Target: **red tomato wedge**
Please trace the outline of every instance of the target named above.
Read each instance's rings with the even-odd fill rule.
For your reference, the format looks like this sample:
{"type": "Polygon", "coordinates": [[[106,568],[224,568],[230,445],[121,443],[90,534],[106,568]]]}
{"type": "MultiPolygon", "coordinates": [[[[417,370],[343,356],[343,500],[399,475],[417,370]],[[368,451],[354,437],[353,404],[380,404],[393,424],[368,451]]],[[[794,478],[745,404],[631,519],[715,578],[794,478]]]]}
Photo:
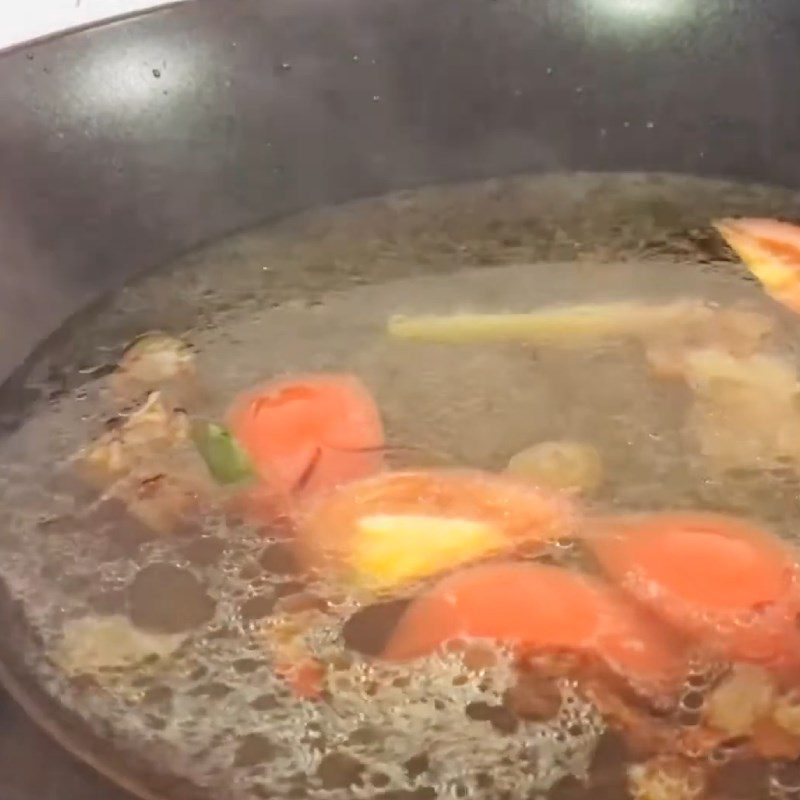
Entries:
{"type": "Polygon", "coordinates": [[[660,691],[676,688],[686,674],[686,661],[671,634],[627,602],[611,588],[586,576],[556,567],[520,562],[473,567],[448,576],[416,600],[401,619],[384,652],[384,657],[394,660],[407,660],[431,653],[450,640],[475,638],[491,639],[513,645],[521,655],[540,652],[569,650],[599,656],[613,670],[639,688],[660,691]]]}
{"type": "Polygon", "coordinates": [[[248,453],[260,475],[278,491],[309,494],[327,490],[345,482],[370,475],[381,469],[384,438],[380,414],[370,393],[357,378],[349,375],[319,374],[276,381],[244,393],[235,400],[227,415],[227,422],[233,434],[248,453]]]}
{"type": "Polygon", "coordinates": [[[800,313],[800,226],[776,220],[751,218],[747,219],[726,219],[715,222],[715,226],[726,241],[736,252],[750,270],[759,280],[769,295],[794,311],[800,313]]]}
{"type": "Polygon", "coordinates": [[[347,563],[354,571],[388,586],[450,569],[498,550],[508,550],[523,542],[538,542],[572,533],[574,521],[573,506],[568,497],[556,492],[541,490],[513,478],[475,471],[442,469],[385,473],[345,485],[314,503],[299,524],[297,543],[302,559],[310,566],[333,562],[347,563]]]}
{"type": "Polygon", "coordinates": [[[742,520],[713,514],[683,513],[614,518],[598,522],[586,539],[605,572],[635,598],[665,620],[702,640],[702,645],[717,655],[728,658],[783,663],[800,662],[800,636],[795,621],[800,605],[797,582],[798,572],[795,551],[780,539],[742,520]]]}

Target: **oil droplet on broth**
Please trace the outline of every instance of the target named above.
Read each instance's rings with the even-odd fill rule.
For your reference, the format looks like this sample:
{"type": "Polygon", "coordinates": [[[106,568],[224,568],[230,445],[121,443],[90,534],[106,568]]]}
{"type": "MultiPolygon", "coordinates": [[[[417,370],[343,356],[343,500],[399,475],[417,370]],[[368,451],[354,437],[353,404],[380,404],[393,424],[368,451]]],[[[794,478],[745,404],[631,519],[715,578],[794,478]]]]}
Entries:
{"type": "MultiPolygon", "coordinates": [[[[532,443],[558,440],[588,442],[602,455],[604,480],[594,500],[601,506],[631,509],[697,505],[698,481],[683,433],[684,408],[678,393],[653,382],[640,352],[629,346],[598,346],[568,353],[506,346],[411,346],[384,338],[385,319],[397,313],[528,310],[561,303],[712,297],[725,304],[741,298],[767,309],[756,289],[726,271],[697,271],[694,251],[676,231],[702,225],[708,216],[786,208],[788,195],[680,179],[527,178],[410,193],[316,214],[221,243],[164,273],[126,289],[72,345],[90,363],[103,363],[134,334],[153,329],[185,330],[209,386],[208,413],[219,417],[233,393],[273,375],[321,370],[352,370],[375,392],[392,441],[448,456],[452,462],[501,471],[515,453],[532,443]],[[582,243],[585,262],[561,263],[575,254],[574,242],[582,243]]],[[[304,636],[305,649],[329,666],[325,704],[297,700],[271,666],[263,628],[292,595],[334,593],[327,578],[306,588],[290,549],[230,520],[208,518],[175,537],[152,539],[137,529],[125,533],[125,547],[107,547],[120,528],[114,517],[89,517],[70,489],[50,490],[52,468],[98,433],[108,413],[102,378],[82,374],[82,384],[59,394],[0,446],[0,483],[4,497],[1,575],[43,642],[30,667],[49,692],[92,724],[108,725],[123,745],[139,752],[181,754],[165,766],[203,786],[231,786],[231,796],[350,798],[355,784],[362,795],[490,796],[542,794],[568,776],[585,777],[605,727],[598,711],[576,687],[563,683],[547,696],[546,714],[504,726],[491,723],[517,681],[506,653],[467,665],[457,652],[431,657],[408,666],[374,660],[406,599],[370,609],[344,591],[304,636]],[[116,670],[112,688],[89,696],[45,657],[59,648],[67,622],[98,614],[98,600],[148,636],[181,637],[148,670],[116,670]],[[36,522],[43,514],[76,518],[54,533],[36,522]]],[[[593,785],[592,796],[611,797],[602,783],[593,785]]],[[[686,711],[695,712],[698,699],[687,692],[686,711]]]]}

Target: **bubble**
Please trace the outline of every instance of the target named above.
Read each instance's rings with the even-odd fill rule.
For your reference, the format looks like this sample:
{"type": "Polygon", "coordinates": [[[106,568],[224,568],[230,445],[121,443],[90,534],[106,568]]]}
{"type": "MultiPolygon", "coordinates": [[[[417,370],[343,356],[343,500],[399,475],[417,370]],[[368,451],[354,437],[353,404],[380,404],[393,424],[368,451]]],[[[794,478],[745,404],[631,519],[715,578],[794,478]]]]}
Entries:
{"type": "Polygon", "coordinates": [[[234,759],[234,766],[247,767],[271,762],[280,754],[281,750],[267,736],[258,734],[251,734],[240,738],[234,759]]]}
{"type": "Polygon", "coordinates": [[[130,616],[134,624],[144,629],[164,633],[177,633],[195,628],[207,621],[213,616],[214,604],[197,578],[190,572],[171,564],[161,563],[146,566],[135,576],[128,593],[130,616]]]}

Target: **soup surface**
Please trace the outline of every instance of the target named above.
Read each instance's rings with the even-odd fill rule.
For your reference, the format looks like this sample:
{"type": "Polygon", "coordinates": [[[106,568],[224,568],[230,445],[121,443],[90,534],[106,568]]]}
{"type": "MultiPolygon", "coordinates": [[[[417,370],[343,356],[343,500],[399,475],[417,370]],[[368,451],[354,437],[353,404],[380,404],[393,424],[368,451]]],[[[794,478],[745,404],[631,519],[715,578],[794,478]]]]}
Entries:
{"type": "Polygon", "coordinates": [[[25,413],[9,414],[0,449],[0,575],[30,630],[21,658],[39,686],[88,727],[158,771],[174,773],[217,798],[639,797],[672,798],[796,796],[792,762],[800,756],[800,646],[794,548],[799,519],[800,408],[797,378],[797,319],[767,298],[708,225],[715,216],[794,214],[792,193],[677,177],[580,175],[525,178],[420,190],[315,212],[231,237],[132,284],[75,324],[43,354],[29,376],[25,413]]]}

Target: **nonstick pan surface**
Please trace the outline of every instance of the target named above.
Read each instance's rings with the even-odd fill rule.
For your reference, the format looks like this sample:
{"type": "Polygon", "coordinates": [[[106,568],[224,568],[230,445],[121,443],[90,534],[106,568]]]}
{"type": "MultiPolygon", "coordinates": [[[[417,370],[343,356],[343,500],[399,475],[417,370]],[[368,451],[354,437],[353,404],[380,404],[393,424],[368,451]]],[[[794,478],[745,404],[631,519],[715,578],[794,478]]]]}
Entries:
{"type": "MultiPolygon", "coordinates": [[[[800,180],[800,160],[794,147],[798,102],[787,83],[797,66],[797,13],[790,4],[675,3],[670,12],[587,2],[570,4],[482,2],[454,3],[238,3],[231,7],[202,2],[136,18],[6,53],[0,63],[2,181],[0,230],[6,244],[0,301],[3,329],[2,370],[14,373],[4,389],[3,422],[9,432],[53,393],[92,382],[99,349],[108,348],[108,361],[130,337],[151,327],[189,330],[205,312],[195,297],[169,302],[181,289],[175,279],[153,277],[139,296],[167,299],[160,304],[118,303],[81,314],[20,367],[28,352],[69,316],[141,270],[166,265],[205,242],[302,209],[416,186],[530,173],[591,171],[683,173],[786,186],[787,190],[738,189],[669,180],[636,181],[636,190],[600,181],[550,213],[525,261],[566,261],[564,242],[605,260],[727,261],[703,235],[705,219],[723,213],[796,214],[793,186],[800,180]],[[585,197],[605,198],[601,224],[593,225],[585,197]]],[[[133,746],[93,704],[67,703],[44,684],[34,665],[44,652],[29,611],[11,587],[3,594],[3,673],[8,688],[60,741],[105,773],[142,796],[231,797],[244,788],[226,784],[224,771],[200,776],[182,761],[183,753],[133,746]]],[[[303,298],[338,288],[343,275],[291,263],[266,287],[278,300],[303,298]]],[[[486,215],[506,212],[516,184],[504,181],[464,191],[486,215]]],[[[235,265],[238,239],[211,252],[235,265]]],[[[355,269],[367,284],[384,278],[364,262],[355,269]]],[[[542,217],[549,198],[545,188],[531,212],[542,217]]],[[[171,275],[198,267],[189,255],[171,275]]],[[[457,197],[429,201],[453,209],[457,197]]],[[[258,746],[251,745],[250,758],[258,766],[258,746]]]]}

